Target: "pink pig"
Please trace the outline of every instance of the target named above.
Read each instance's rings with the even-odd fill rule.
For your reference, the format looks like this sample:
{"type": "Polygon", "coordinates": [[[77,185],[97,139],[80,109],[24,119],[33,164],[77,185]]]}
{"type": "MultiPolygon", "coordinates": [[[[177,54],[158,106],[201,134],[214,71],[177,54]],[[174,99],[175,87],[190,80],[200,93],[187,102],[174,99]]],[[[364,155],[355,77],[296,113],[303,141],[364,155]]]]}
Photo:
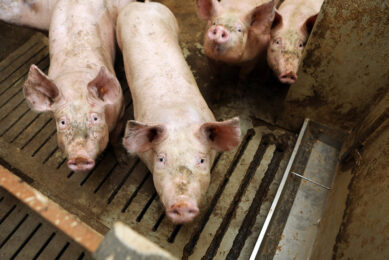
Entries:
{"type": "MultiPolygon", "coordinates": [[[[33,110],[40,112],[52,112],[56,121],[57,129],[58,145],[64,152],[68,159],[68,167],[74,171],[90,170],[94,167],[96,157],[106,148],[110,135],[119,144],[120,128],[119,121],[124,111],[122,89],[115,75],[113,66],[115,50],[115,39],[114,28],[118,11],[126,4],[132,1],[113,1],[97,0],[92,2],[87,0],[58,0],[52,11],[49,30],[50,66],[48,75],[46,75],[34,65],[31,66],[29,74],[24,86],[25,97],[33,110]]],[[[37,7],[42,2],[36,1],[37,7]]]]}
{"type": "Polygon", "coordinates": [[[155,187],[166,210],[166,215],[175,223],[186,223],[191,221],[198,215],[200,202],[208,188],[210,180],[210,169],[217,151],[226,151],[232,149],[240,143],[240,132],[239,119],[235,118],[221,122],[217,122],[202,96],[191,71],[184,58],[178,42],[178,26],[175,18],[168,8],[158,3],[131,3],[119,14],[117,25],[117,36],[119,45],[123,53],[126,74],[133,100],[135,120],[128,121],[123,143],[129,153],[138,155],[147,166],[152,173],[155,187]]]}
{"type": "Polygon", "coordinates": [[[35,28],[48,31],[51,19],[51,15],[57,1],[58,0],[0,0],[0,20],[2,20],[9,23],[13,23],[19,25],[26,25],[35,28]]]}
{"type": "Polygon", "coordinates": [[[206,32],[204,36],[204,46],[205,54],[211,59],[231,64],[237,64],[242,66],[240,77],[245,78],[252,70],[256,64],[259,56],[265,53],[270,39],[270,29],[274,16],[275,4],[279,1],[269,0],[242,0],[238,1],[230,0],[196,0],[198,13],[201,19],[208,21],[206,32]]]}
{"type": "Polygon", "coordinates": [[[271,40],[267,52],[267,56],[268,64],[282,83],[291,84],[295,83],[297,79],[297,72],[304,47],[308,39],[309,34],[312,29],[319,11],[321,7],[323,0],[285,0],[281,5],[276,13],[271,34],[271,40]]]}

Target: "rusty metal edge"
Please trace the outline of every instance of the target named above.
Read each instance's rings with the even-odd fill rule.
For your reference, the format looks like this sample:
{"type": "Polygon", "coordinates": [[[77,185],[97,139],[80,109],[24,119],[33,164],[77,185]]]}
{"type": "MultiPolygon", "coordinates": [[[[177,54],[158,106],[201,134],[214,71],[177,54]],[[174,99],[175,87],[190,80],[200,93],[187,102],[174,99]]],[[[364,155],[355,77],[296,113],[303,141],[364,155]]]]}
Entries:
{"type": "Polygon", "coordinates": [[[82,221],[74,215],[70,213],[38,191],[26,183],[14,174],[0,165],[0,187],[2,187],[12,194],[18,199],[35,211],[74,240],[92,253],[96,251],[100,244],[103,238],[103,236],[82,221]]]}

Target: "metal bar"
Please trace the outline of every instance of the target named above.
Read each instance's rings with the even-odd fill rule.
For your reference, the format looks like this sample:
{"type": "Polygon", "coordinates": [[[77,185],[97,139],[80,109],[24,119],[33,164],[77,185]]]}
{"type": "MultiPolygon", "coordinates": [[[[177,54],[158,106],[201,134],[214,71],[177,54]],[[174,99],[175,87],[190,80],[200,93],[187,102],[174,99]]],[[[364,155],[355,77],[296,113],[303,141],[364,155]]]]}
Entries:
{"type": "Polygon", "coordinates": [[[276,208],[282,192],[286,183],[286,181],[289,175],[290,170],[292,166],[303,137],[306,131],[308,124],[309,120],[310,119],[306,118],[300,131],[299,135],[292,153],[280,184],[268,214],[265,221],[258,238],[251,255],[249,260],[254,260],[256,257],[265,235],[268,227],[272,218],[274,212],[276,208]]]}
{"type": "Polygon", "coordinates": [[[103,238],[103,236],[73,215],[65,210],[57,204],[29,185],[24,182],[18,177],[0,165],[0,187],[2,187],[43,217],[57,228],[63,231],[67,235],[72,238],[88,250],[92,252],[96,251],[103,238]]]}
{"type": "Polygon", "coordinates": [[[290,172],[293,174],[303,179],[312,183],[328,190],[330,190],[332,189],[324,185],[319,183],[312,180],[297,173],[293,172],[290,172]]]}

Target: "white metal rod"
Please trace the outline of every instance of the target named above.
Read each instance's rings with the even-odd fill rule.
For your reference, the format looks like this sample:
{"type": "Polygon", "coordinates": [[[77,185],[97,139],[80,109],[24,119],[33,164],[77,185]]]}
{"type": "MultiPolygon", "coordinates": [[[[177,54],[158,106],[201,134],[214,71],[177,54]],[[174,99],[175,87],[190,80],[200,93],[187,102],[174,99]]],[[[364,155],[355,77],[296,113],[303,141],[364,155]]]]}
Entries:
{"type": "Polygon", "coordinates": [[[279,200],[282,192],[286,183],[286,181],[289,175],[290,170],[292,166],[298,150],[300,146],[303,137],[306,131],[306,130],[309,120],[310,119],[306,118],[300,131],[299,135],[292,153],[280,184],[272,204],[265,221],[258,238],[254,248],[250,257],[250,260],[255,260],[262,242],[266,233],[267,229],[269,225],[279,200]]]}
{"type": "Polygon", "coordinates": [[[294,172],[289,172],[307,181],[319,186],[328,190],[330,190],[332,189],[324,185],[314,181],[306,177],[294,172]]]}

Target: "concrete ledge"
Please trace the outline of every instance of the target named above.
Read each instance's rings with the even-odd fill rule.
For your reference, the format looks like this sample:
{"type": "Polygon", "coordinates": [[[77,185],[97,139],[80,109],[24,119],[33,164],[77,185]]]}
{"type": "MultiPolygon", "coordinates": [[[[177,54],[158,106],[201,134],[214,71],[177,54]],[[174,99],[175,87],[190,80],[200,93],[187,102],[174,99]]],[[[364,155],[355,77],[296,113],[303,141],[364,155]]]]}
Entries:
{"type": "Polygon", "coordinates": [[[100,260],[128,259],[153,260],[159,260],[176,259],[169,253],[133,230],[122,223],[118,222],[114,224],[113,230],[109,231],[100,245],[100,246],[94,255],[95,259],[100,260]]]}

